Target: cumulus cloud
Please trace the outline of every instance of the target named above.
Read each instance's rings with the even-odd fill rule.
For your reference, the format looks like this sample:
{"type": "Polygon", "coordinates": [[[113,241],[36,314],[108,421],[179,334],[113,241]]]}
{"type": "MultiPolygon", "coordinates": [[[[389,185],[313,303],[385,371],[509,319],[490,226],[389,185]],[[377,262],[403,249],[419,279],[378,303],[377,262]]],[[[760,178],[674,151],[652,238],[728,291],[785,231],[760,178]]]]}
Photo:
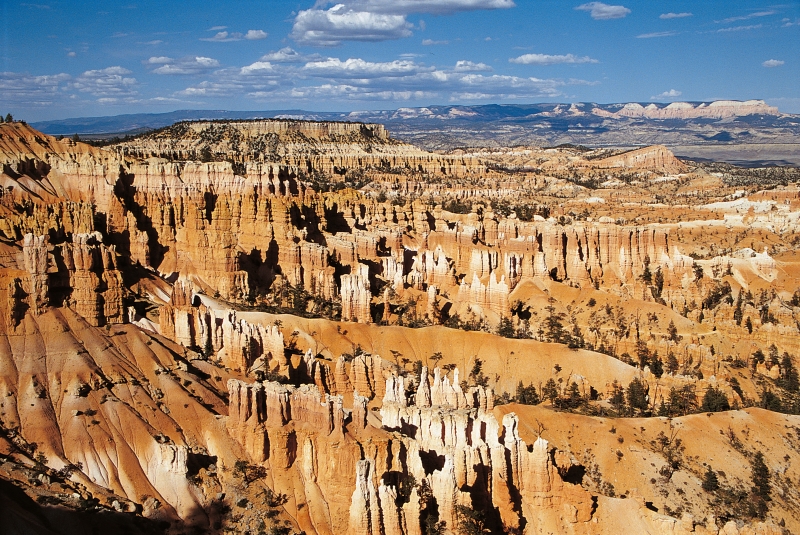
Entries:
{"type": "Polygon", "coordinates": [[[763,67],[771,68],[778,67],[784,65],[785,61],[781,60],[771,59],[770,60],[764,61],[762,64],[763,67]]]}
{"type": "Polygon", "coordinates": [[[51,106],[61,95],[66,83],[71,80],[71,76],[65,73],[50,75],[36,76],[26,73],[0,72],[0,101],[8,105],[36,107],[43,106],[51,106]]]}
{"type": "Polygon", "coordinates": [[[138,94],[134,87],[138,84],[136,79],[128,76],[132,71],[119,66],[114,66],[103,69],[85,71],[71,82],[71,87],[81,92],[88,93],[94,96],[110,98],[128,97],[138,94]]]}
{"type": "Polygon", "coordinates": [[[311,61],[316,61],[324,59],[318,54],[312,54],[310,55],[302,54],[289,47],[285,47],[277,51],[272,51],[260,58],[263,61],[274,63],[303,63],[311,61]]]}
{"type": "Polygon", "coordinates": [[[160,56],[156,57],[151,57],[144,63],[152,65],[159,65],[166,64],[170,63],[174,61],[174,59],[166,56],[160,56]]]}
{"type": "Polygon", "coordinates": [[[682,95],[682,92],[674,89],[669,90],[664,92],[658,95],[652,96],[651,100],[676,98],[682,95]]]}
{"type": "Polygon", "coordinates": [[[636,36],[637,38],[644,39],[653,38],[666,37],[673,36],[678,34],[678,32],[672,31],[664,31],[660,32],[657,32],[641,34],[636,36]]]}
{"type": "Polygon", "coordinates": [[[510,58],[509,62],[518,64],[533,65],[575,64],[592,63],[599,63],[599,61],[588,56],[579,57],[572,54],[560,55],[534,54],[525,54],[515,58],[510,58]]]}
{"type": "Polygon", "coordinates": [[[631,10],[621,5],[610,5],[600,2],[590,2],[576,7],[575,10],[589,11],[592,18],[596,20],[607,20],[623,18],[632,12],[631,10]]]}
{"type": "Polygon", "coordinates": [[[243,75],[257,75],[261,76],[276,73],[274,66],[269,62],[262,61],[258,61],[246,66],[241,68],[239,72],[243,75]]]}
{"type": "Polygon", "coordinates": [[[307,62],[301,69],[287,64],[276,64],[260,61],[239,69],[225,69],[214,71],[209,79],[180,91],[176,96],[187,97],[229,98],[233,95],[242,95],[253,99],[302,100],[324,99],[346,101],[365,101],[463,98],[467,94],[472,99],[486,98],[503,99],[525,99],[562,96],[562,88],[568,85],[592,83],[581,80],[557,80],[480,74],[491,69],[487,64],[460,59],[452,68],[442,69],[421,64],[409,59],[400,59],[388,62],[372,62],[359,58],[328,58],[324,60],[307,62]]]}
{"type": "Polygon", "coordinates": [[[689,12],[682,12],[678,13],[671,12],[665,13],[660,15],[659,18],[667,20],[670,19],[684,18],[693,16],[693,14],[689,12]]]}
{"type": "Polygon", "coordinates": [[[343,41],[379,41],[403,38],[411,35],[414,26],[407,20],[407,16],[413,13],[423,13],[445,15],[463,11],[510,8],[515,6],[513,0],[347,0],[328,7],[332,2],[320,1],[311,9],[299,11],[295,18],[291,36],[297,42],[318,46],[337,46],[343,41]]]}
{"type": "Polygon", "coordinates": [[[161,75],[192,75],[203,74],[211,70],[220,66],[219,62],[215,59],[202,56],[188,56],[176,60],[165,56],[152,57],[147,60],[146,65],[161,65],[151,72],[161,75]]]}
{"type": "Polygon", "coordinates": [[[267,38],[268,34],[262,30],[248,30],[244,37],[247,40],[262,40],[267,38]]]}
{"type": "Polygon", "coordinates": [[[391,77],[404,76],[420,72],[429,72],[435,69],[422,66],[408,60],[397,60],[390,62],[369,62],[356,58],[351,58],[344,61],[337,58],[329,58],[322,61],[309,62],[303,67],[303,71],[318,76],[327,76],[335,78],[371,78],[379,76],[384,77],[391,77]]]}
{"type": "Polygon", "coordinates": [[[465,60],[458,60],[454,68],[455,72],[485,72],[493,70],[491,67],[484,63],[476,63],[471,61],[465,60]]]}
{"type": "Polygon", "coordinates": [[[339,4],[327,10],[312,9],[301,11],[296,16],[291,36],[295,41],[306,44],[320,46],[335,46],[346,40],[357,41],[379,41],[402,38],[410,36],[413,25],[402,15],[383,14],[348,10],[345,5],[339,4]]]}
{"type": "Polygon", "coordinates": [[[268,34],[262,30],[248,30],[246,33],[221,31],[217,32],[213,37],[203,38],[199,39],[202,41],[215,42],[229,42],[245,40],[260,40],[268,38],[268,34]]]}

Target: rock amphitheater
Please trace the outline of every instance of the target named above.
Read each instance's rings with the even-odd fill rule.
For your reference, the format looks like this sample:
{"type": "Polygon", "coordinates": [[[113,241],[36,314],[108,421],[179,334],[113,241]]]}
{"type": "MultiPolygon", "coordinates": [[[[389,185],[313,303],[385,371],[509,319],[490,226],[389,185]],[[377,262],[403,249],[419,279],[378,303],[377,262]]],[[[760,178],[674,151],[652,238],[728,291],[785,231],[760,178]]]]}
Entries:
{"type": "MultiPolygon", "coordinates": [[[[774,181],[774,170],[720,171],[677,158],[663,145],[629,150],[522,147],[430,153],[393,139],[382,125],[263,120],[183,123],[104,147],[43,135],[23,123],[0,124],[0,496],[6,504],[0,523],[2,533],[280,533],[386,535],[513,533],[783,534],[800,532],[800,399],[796,369],[800,345],[800,192],[794,175],[774,181]]],[[[627,107],[617,113],[638,116],[657,111],[627,107]]],[[[695,114],[736,114],[723,107],[695,114]]]]}

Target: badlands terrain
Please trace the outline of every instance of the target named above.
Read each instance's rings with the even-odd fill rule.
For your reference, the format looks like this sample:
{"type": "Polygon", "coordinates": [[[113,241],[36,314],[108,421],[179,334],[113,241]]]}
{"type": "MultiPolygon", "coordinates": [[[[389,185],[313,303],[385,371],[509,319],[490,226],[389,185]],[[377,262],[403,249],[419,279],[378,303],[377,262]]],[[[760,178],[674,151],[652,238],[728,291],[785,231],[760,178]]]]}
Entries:
{"type": "MultiPolygon", "coordinates": [[[[0,487],[1,533],[225,533],[397,535],[503,533],[783,534],[800,532],[800,262],[800,171],[791,167],[741,168],[730,164],[679,159],[663,145],[630,149],[522,145],[429,152],[391,137],[380,124],[284,120],[182,122],[103,148],[43,134],[22,122],[0,124],[0,487]]],[[[610,110],[558,110],[558,114],[630,120],[711,111],[629,108],[610,110]]]]}

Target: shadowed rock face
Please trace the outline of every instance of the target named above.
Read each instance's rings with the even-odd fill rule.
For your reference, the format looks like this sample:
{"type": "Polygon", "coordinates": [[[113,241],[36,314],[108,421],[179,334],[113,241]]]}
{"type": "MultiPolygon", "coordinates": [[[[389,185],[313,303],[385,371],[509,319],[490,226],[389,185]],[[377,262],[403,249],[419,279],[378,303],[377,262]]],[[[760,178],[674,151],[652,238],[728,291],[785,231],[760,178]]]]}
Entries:
{"type": "MultiPolygon", "coordinates": [[[[262,121],[182,124],[105,150],[49,138],[22,124],[0,124],[0,316],[0,457],[18,463],[1,477],[21,482],[29,493],[45,492],[65,467],[78,498],[58,497],[72,507],[98,507],[154,519],[175,534],[195,529],[250,531],[281,524],[299,533],[423,534],[427,521],[445,523],[447,532],[459,532],[465,511],[479,511],[488,530],[516,529],[526,533],[717,533],[713,517],[674,519],[648,509],[659,496],[650,483],[661,464],[635,471],[643,498],[620,500],[602,494],[573,473],[594,469],[534,418],[494,406],[521,381],[538,386],[553,377],[561,394],[573,383],[583,401],[607,412],[613,379],[641,379],[650,404],[671,403],[670,388],[714,386],[736,404],[756,395],[755,383],[722,361],[723,351],[739,355],[734,338],[787,350],[800,346],[790,291],[792,262],[755,246],[719,247],[713,255],[692,255],[713,230],[684,223],[646,196],[646,189],[677,181],[673,194],[705,195],[694,172],[662,146],[585,158],[583,149],[514,150],[500,156],[477,153],[432,154],[391,139],[380,125],[262,121]],[[567,191],[587,205],[658,211],[638,221],[576,213],[567,191]],[[581,348],[585,338],[607,353],[653,356],[639,367],[581,348]],[[649,366],[670,353],[680,354],[680,368],[656,378],[649,366]],[[538,191],[560,200],[540,213],[525,212],[538,191]],[[313,181],[357,185],[363,188],[316,192],[313,181]],[[503,337],[453,329],[506,331],[503,337]],[[561,321],[560,335],[551,337],[552,322],[561,321]],[[621,179],[627,189],[599,185],[621,179]]],[[[696,210],[722,215],[719,226],[742,233],[739,243],[766,229],[772,242],[797,230],[797,192],[779,190],[767,199],[750,201],[727,191],[696,210]]],[[[754,374],[782,381],[786,365],[766,360],[755,364],[754,374]]],[[[617,463],[651,447],[642,439],[632,439],[617,463]]],[[[766,430],[789,428],[789,420],[763,420],[766,430]]],[[[623,447],[613,442],[595,446],[598,457],[623,447]]],[[[709,516],[712,507],[698,498],[692,512],[709,516]]],[[[686,467],[686,485],[699,487],[697,474],[686,467]]],[[[728,522],[723,533],[751,533],[728,522]]],[[[773,522],[752,529],[778,534],[773,522]]],[[[579,415],[552,412],[559,422],[579,415]]],[[[772,464],[784,456],[768,450],[772,464]]]]}

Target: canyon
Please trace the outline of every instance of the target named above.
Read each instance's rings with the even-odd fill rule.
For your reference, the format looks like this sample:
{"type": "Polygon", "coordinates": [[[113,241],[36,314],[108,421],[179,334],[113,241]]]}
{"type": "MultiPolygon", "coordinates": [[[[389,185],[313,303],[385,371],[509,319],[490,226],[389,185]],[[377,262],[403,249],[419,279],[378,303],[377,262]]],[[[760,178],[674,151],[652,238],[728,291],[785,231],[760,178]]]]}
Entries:
{"type": "MultiPolygon", "coordinates": [[[[21,122],[0,124],[0,495],[12,505],[0,524],[8,532],[71,533],[102,524],[137,533],[238,532],[397,535],[440,533],[648,533],[779,534],[798,531],[800,427],[795,367],[800,346],[800,190],[796,168],[742,168],[680,160],[664,145],[623,148],[493,146],[432,152],[393,138],[383,124],[262,120],[182,122],[102,147],[46,135],[21,122]],[[772,486],[765,497],[752,481],[760,461],[772,486]],[[709,491],[708,472],[719,486],[709,491]]],[[[629,118],[730,118],[778,111],[758,102],[624,107],[610,113],[629,118]]]]}

